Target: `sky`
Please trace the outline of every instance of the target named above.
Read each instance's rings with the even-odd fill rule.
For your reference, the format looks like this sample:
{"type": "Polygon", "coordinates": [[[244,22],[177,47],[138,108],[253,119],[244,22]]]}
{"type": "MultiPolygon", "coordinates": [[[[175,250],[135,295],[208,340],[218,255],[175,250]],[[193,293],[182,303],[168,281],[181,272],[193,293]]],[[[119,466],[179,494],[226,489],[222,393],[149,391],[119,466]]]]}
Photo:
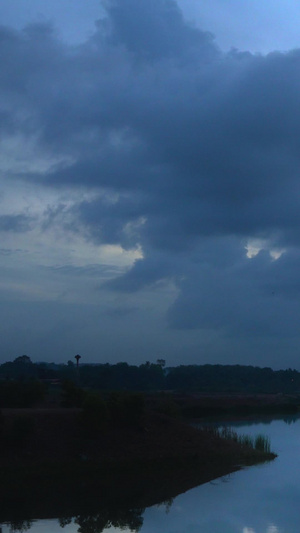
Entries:
{"type": "Polygon", "coordinates": [[[240,364],[300,369],[300,36],[299,29],[300,3],[290,0],[213,0],[201,3],[195,0],[71,0],[44,2],[40,0],[0,0],[0,335],[0,363],[26,353],[33,361],[66,362],[79,353],[83,362],[143,364],[164,357],[168,366],[183,364],[240,364]]]}

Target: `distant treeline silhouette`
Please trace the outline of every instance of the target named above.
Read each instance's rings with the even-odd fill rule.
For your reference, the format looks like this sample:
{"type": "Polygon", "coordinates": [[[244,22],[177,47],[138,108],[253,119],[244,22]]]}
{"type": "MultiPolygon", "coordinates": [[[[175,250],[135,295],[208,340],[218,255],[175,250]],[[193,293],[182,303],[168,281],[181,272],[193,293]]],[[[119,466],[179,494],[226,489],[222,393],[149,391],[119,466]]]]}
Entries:
{"type": "Polygon", "coordinates": [[[24,402],[29,404],[36,400],[42,393],[42,389],[37,383],[47,386],[53,386],[67,382],[72,382],[81,388],[104,391],[167,391],[165,390],[211,393],[215,392],[224,393],[295,393],[300,392],[300,372],[291,369],[281,370],[240,365],[183,365],[166,368],[162,359],[155,363],[146,362],[138,366],[123,362],[115,364],[82,364],[78,366],[71,361],[63,364],[41,362],[33,363],[29,357],[25,355],[17,358],[13,361],[0,365],[0,401],[3,396],[10,397],[10,402],[14,407],[14,397],[20,397],[20,383],[26,384],[24,402]]]}

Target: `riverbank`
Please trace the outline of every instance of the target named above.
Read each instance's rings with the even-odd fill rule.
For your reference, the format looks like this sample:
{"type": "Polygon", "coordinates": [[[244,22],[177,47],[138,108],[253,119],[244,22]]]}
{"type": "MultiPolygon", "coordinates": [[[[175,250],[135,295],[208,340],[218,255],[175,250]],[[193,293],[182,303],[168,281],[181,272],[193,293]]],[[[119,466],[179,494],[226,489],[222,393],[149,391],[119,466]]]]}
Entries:
{"type": "Polygon", "coordinates": [[[4,509],[17,508],[25,512],[28,517],[52,516],[50,509],[67,508],[70,516],[82,506],[88,493],[89,505],[94,501],[109,506],[112,502],[129,506],[134,502],[142,508],[174,497],[178,494],[202,483],[234,471],[244,465],[272,459],[276,456],[257,451],[208,431],[195,429],[185,423],[157,413],[147,412],[139,426],[107,427],[95,436],[86,435],[82,421],[82,409],[3,409],[1,420],[1,445],[0,464],[1,482],[0,495],[4,509]]]}
{"type": "Polygon", "coordinates": [[[86,463],[92,461],[102,464],[115,464],[138,461],[149,461],[173,459],[200,458],[207,463],[222,461],[239,463],[274,458],[274,454],[269,456],[251,448],[242,447],[237,443],[207,430],[193,427],[181,420],[160,413],[149,411],[143,414],[142,420],[137,424],[108,425],[91,434],[87,429],[82,409],[3,409],[1,413],[1,444],[0,467],[10,464],[15,466],[19,464],[33,466],[50,460],[63,463],[74,462],[86,463]]]}
{"type": "Polygon", "coordinates": [[[159,409],[164,405],[168,408],[172,408],[174,412],[180,413],[180,416],[187,420],[216,417],[221,418],[242,419],[253,416],[270,416],[295,415],[300,414],[300,394],[289,394],[277,393],[278,394],[231,393],[180,392],[172,391],[159,393],[148,394],[147,400],[152,409],[159,409]]]}

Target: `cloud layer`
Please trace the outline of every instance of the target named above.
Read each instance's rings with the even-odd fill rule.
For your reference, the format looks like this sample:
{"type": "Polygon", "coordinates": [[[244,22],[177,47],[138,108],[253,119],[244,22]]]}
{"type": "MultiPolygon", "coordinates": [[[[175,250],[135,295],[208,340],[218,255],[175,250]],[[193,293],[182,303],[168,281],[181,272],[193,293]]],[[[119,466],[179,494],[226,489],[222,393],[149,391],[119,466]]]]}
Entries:
{"type": "MultiPolygon", "coordinates": [[[[153,0],[150,4],[134,0],[107,0],[104,5],[107,15],[98,21],[94,35],[82,45],[68,46],[62,43],[49,25],[30,25],[21,32],[0,27],[0,56],[3,67],[0,82],[0,139],[8,162],[2,170],[2,182],[13,188],[25,184],[53,200],[37,213],[37,202],[29,208],[18,206],[0,217],[0,232],[28,232],[42,228],[45,233],[51,228],[96,247],[113,246],[132,255],[133,264],[110,278],[99,276],[98,291],[109,299],[128,294],[130,312],[111,312],[110,317],[134,315],[139,291],[150,291],[157,302],[170,290],[173,295],[166,316],[168,337],[182,330],[197,330],[192,357],[197,361],[197,348],[206,347],[205,362],[211,357],[205,339],[213,334],[216,344],[211,353],[214,360],[222,338],[227,347],[221,357],[225,360],[235,350],[234,362],[238,357],[236,342],[242,362],[252,362],[248,342],[258,339],[262,361],[272,364],[269,342],[275,338],[284,351],[290,340],[291,360],[295,361],[295,350],[300,316],[299,291],[300,95],[300,50],[262,55],[233,51],[226,53],[219,51],[212,35],[188,24],[174,0],[153,0]],[[9,157],[9,146],[25,145],[30,147],[31,160],[24,153],[19,162],[9,157]],[[246,254],[255,242],[255,252],[246,254]]],[[[274,364],[280,366],[279,349],[274,364]]]]}

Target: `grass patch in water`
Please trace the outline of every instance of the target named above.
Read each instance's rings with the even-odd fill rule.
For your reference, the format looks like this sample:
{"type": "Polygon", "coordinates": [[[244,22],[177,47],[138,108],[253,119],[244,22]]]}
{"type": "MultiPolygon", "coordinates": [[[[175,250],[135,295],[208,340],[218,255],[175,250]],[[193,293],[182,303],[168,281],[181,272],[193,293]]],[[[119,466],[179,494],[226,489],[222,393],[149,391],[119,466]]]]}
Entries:
{"type": "Polygon", "coordinates": [[[265,453],[271,453],[270,441],[269,437],[262,435],[257,435],[255,438],[255,440],[254,445],[256,450],[261,451],[265,453]]]}
{"type": "Polygon", "coordinates": [[[244,448],[247,448],[265,454],[272,454],[271,450],[271,446],[269,437],[262,434],[252,437],[248,435],[239,435],[238,433],[227,427],[217,428],[216,433],[222,438],[234,441],[235,442],[244,448]]]}

